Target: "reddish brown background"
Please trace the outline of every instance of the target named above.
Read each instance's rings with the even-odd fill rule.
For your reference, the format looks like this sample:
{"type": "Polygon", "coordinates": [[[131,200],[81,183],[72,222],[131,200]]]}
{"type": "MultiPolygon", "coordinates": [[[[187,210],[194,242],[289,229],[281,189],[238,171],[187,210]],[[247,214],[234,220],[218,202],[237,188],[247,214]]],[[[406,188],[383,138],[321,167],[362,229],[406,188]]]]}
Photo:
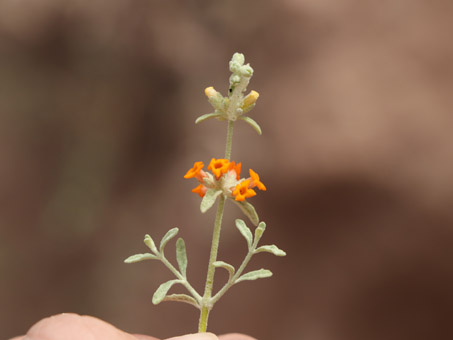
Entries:
{"type": "MultiPolygon", "coordinates": [[[[262,94],[252,115],[262,126],[265,135],[259,138],[251,128],[237,123],[232,158],[258,171],[269,190],[252,199],[268,228],[263,242],[274,242],[289,253],[285,259],[262,254],[253,260],[251,268],[267,267],[276,274],[270,279],[241,284],[231,290],[213,311],[209,327],[214,332],[241,331],[262,340],[291,339],[329,340],[382,339],[453,339],[453,134],[452,1],[279,0],[226,1],[80,0],[2,0],[0,8],[0,339],[20,334],[40,318],[65,311],[97,316],[125,330],[165,337],[195,331],[198,315],[193,307],[171,303],[153,306],[150,298],[159,284],[172,277],[159,263],[122,264],[124,257],[147,250],[141,242],[145,232],[158,238],[175,225],[187,242],[190,278],[201,291],[206,269],[214,212],[202,216],[198,210],[199,198],[190,192],[194,183],[181,178],[194,161],[223,156],[225,126],[213,120],[196,127],[193,122],[198,115],[211,112],[202,90],[211,84],[225,93],[229,74],[226,64],[235,51],[243,52],[256,71],[250,87],[262,94]]],[[[244,254],[246,244],[232,224],[239,211],[229,205],[223,231],[220,258],[237,265],[244,254]]]]}

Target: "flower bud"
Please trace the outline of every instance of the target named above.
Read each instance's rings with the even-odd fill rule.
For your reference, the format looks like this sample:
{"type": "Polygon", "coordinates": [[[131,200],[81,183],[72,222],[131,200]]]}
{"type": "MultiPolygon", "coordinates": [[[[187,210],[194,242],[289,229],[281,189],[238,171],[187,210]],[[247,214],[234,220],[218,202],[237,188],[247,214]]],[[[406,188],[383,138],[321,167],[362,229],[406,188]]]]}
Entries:
{"type": "Polygon", "coordinates": [[[241,107],[242,108],[244,112],[248,112],[255,104],[259,96],[259,93],[253,90],[244,98],[243,103],[241,107]]]}

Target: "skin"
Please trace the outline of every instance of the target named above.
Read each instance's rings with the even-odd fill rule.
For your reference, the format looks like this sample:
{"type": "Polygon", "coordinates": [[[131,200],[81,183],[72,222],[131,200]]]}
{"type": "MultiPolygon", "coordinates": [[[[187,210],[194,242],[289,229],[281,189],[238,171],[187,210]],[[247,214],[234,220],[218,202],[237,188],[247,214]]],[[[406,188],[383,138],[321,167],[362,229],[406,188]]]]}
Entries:
{"type": "MultiPolygon", "coordinates": [[[[89,316],[81,316],[76,314],[64,313],[44,319],[32,326],[25,336],[16,337],[9,340],[78,340],[82,339],[93,340],[160,340],[156,338],[146,335],[130,334],[122,331],[102,320],[89,316]]],[[[211,333],[200,333],[196,334],[191,334],[174,337],[166,340],[256,340],[256,339],[246,335],[234,333],[217,336],[211,333]]]]}

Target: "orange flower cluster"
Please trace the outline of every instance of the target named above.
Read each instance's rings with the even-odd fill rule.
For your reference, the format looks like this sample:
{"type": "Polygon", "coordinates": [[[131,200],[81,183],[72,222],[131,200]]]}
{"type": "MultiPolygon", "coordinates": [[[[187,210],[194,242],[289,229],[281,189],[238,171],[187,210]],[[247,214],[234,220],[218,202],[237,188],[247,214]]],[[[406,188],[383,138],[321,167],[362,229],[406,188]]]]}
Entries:
{"type": "Polygon", "coordinates": [[[265,191],[266,189],[265,185],[261,182],[258,174],[251,169],[249,169],[250,178],[240,180],[240,176],[242,164],[227,160],[228,159],[218,159],[212,158],[207,168],[213,175],[202,170],[204,166],[203,162],[195,162],[193,168],[189,169],[183,178],[195,178],[201,183],[191,191],[198,194],[202,198],[209,189],[215,189],[222,190],[227,197],[233,198],[237,201],[243,201],[247,198],[253,197],[257,193],[252,189],[256,187],[261,190],[265,191]]]}

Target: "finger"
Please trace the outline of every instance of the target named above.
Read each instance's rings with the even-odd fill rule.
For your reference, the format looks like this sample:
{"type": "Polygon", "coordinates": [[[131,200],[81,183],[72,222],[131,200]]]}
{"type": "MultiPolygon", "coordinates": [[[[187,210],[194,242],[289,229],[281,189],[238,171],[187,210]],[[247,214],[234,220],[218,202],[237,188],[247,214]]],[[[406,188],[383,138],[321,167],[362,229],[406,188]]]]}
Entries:
{"type": "Polygon", "coordinates": [[[230,333],[228,334],[220,335],[219,338],[219,340],[258,340],[255,338],[251,337],[247,335],[236,333],[230,333]]]}
{"type": "Polygon", "coordinates": [[[175,337],[173,337],[166,340],[219,340],[217,336],[211,333],[195,333],[197,334],[192,334],[175,337]]]}
{"type": "Polygon", "coordinates": [[[17,336],[19,337],[15,337],[8,340],[23,340],[24,338],[24,336],[17,336]]]}
{"type": "Polygon", "coordinates": [[[85,339],[102,340],[106,339],[113,340],[138,340],[134,336],[124,332],[101,320],[90,316],[82,316],[75,314],[61,314],[41,320],[30,329],[22,340],[59,340],[63,339],[68,340],[76,340],[85,339]]]}
{"type": "Polygon", "coordinates": [[[157,338],[145,335],[137,334],[131,334],[135,337],[140,340],[160,340],[158,339],[157,338]]]}

